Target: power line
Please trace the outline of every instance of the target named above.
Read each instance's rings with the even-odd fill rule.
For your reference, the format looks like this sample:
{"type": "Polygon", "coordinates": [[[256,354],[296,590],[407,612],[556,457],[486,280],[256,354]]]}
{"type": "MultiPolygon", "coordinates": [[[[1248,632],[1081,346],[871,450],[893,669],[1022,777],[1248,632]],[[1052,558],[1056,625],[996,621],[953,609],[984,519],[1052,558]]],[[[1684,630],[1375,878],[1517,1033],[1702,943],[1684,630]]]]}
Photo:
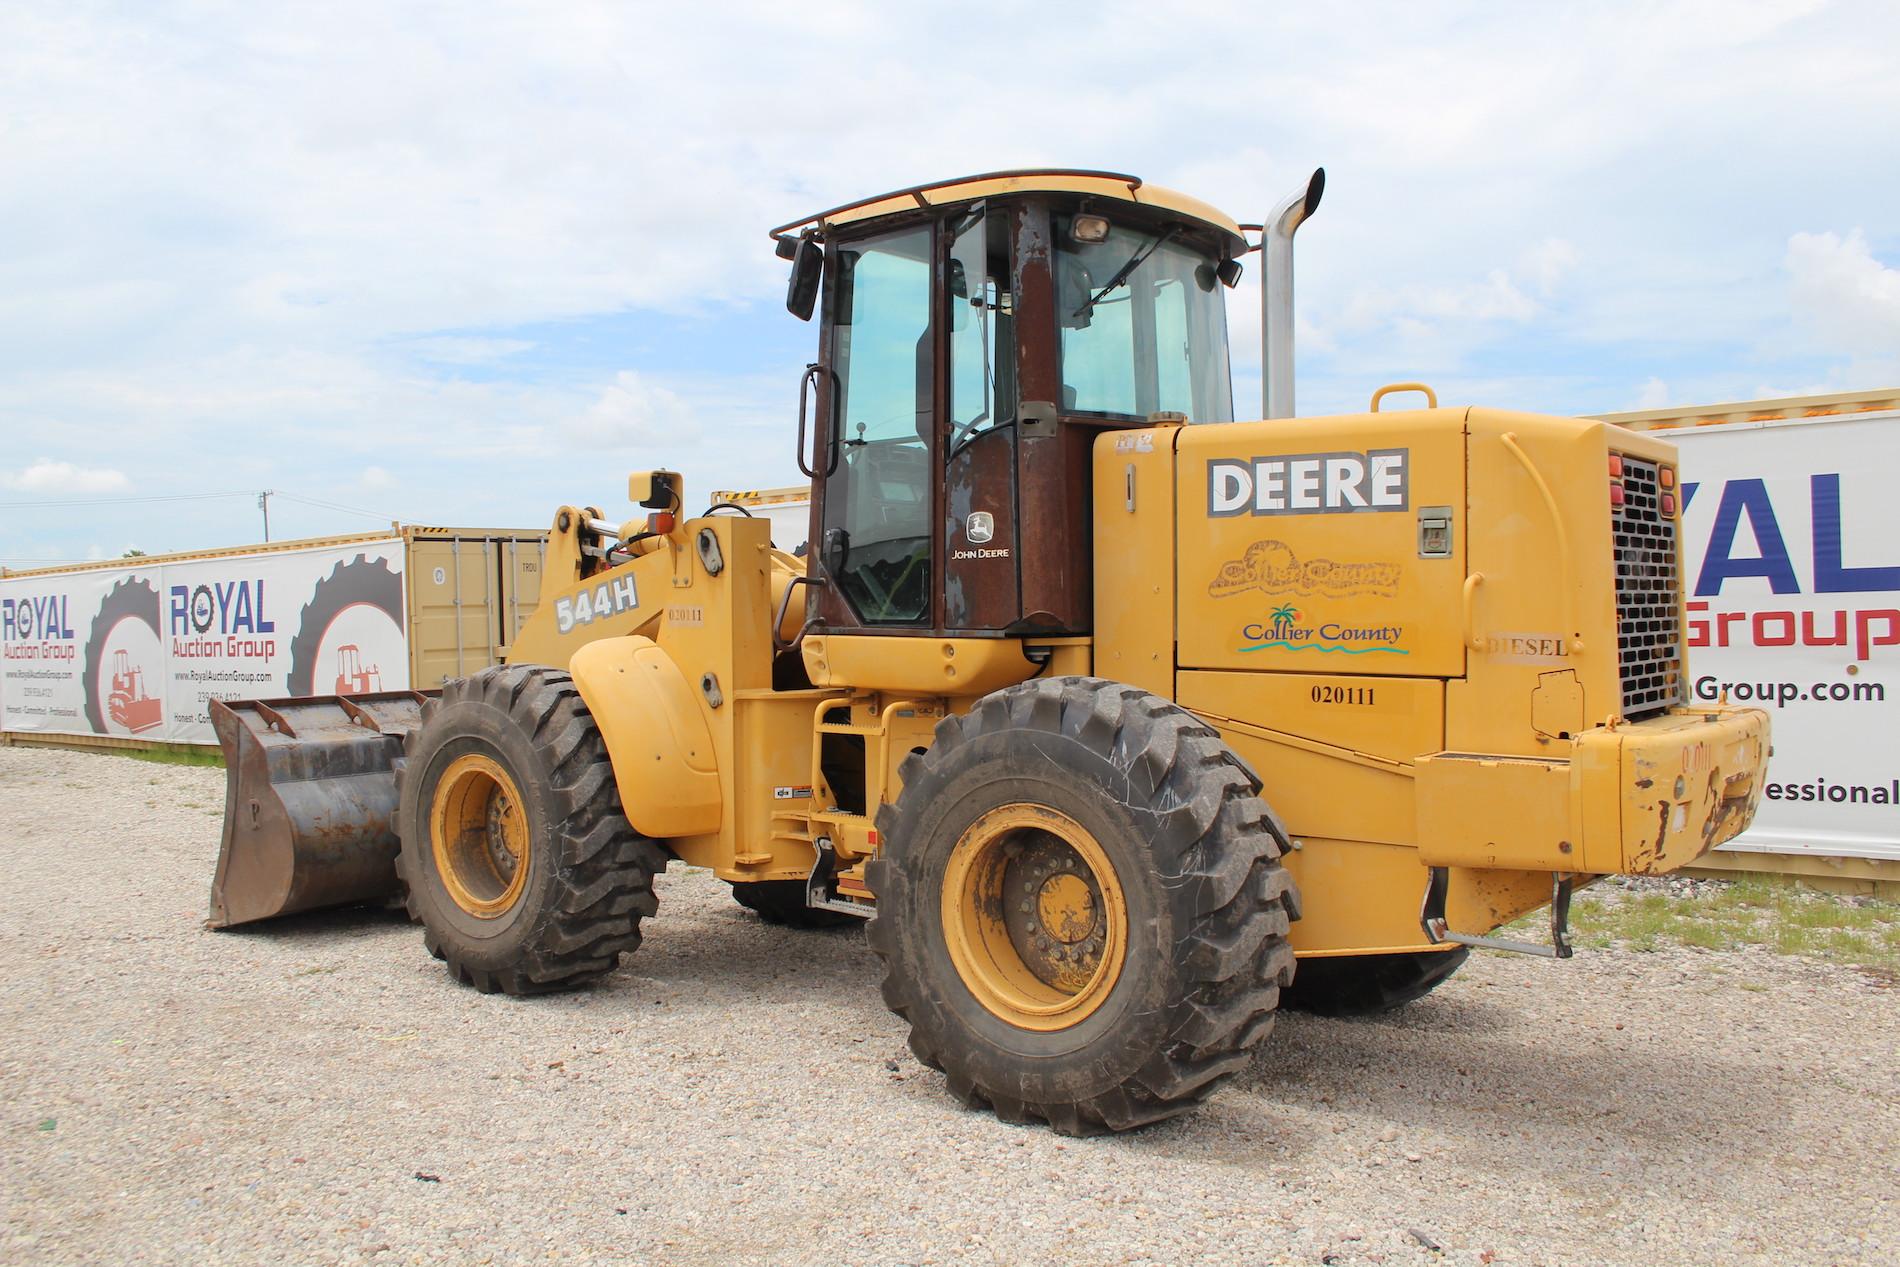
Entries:
{"type": "Polygon", "coordinates": [[[401,520],[403,517],[308,497],[281,490],[274,490],[272,495],[284,498],[291,501],[311,506],[378,519],[387,522],[401,520]]]}

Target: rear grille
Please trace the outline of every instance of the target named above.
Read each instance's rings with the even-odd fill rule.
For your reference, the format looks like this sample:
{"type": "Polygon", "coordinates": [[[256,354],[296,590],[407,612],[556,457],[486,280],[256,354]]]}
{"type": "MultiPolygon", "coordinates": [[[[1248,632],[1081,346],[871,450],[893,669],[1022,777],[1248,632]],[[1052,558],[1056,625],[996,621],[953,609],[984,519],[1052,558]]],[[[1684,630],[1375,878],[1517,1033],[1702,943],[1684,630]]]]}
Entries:
{"type": "Polygon", "coordinates": [[[1624,504],[1612,508],[1619,662],[1624,718],[1633,719],[1661,711],[1681,701],[1683,680],[1679,594],[1677,520],[1661,514],[1657,464],[1625,454],[1622,459],[1624,504]]]}

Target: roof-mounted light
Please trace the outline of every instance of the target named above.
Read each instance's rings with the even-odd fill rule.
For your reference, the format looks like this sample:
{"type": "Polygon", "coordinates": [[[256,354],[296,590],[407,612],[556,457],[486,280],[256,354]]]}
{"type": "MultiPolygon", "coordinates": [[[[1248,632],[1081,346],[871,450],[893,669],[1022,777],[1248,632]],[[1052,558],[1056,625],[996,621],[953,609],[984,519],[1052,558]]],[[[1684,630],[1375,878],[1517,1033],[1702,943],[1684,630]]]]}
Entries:
{"type": "Polygon", "coordinates": [[[1070,232],[1072,239],[1078,243],[1092,245],[1105,242],[1109,236],[1111,225],[1106,217],[1094,214],[1078,214],[1072,218],[1070,232]]]}

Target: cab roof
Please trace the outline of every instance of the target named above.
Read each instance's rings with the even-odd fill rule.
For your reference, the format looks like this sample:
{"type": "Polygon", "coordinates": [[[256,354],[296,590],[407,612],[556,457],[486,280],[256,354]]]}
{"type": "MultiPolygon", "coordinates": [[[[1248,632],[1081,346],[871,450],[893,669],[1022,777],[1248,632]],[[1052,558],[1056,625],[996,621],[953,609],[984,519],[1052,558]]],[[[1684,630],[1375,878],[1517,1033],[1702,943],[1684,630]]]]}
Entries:
{"type": "Polygon", "coordinates": [[[775,239],[809,226],[821,230],[919,209],[970,201],[986,197],[1026,193],[1081,194],[1153,207],[1201,222],[1233,240],[1237,253],[1247,245],[1239,224],[1224,213],[1195,198],[1144,182],[1137,176],[1113,172],[1073,169],[1023,169],[985,173],[918,185],[862,199],[810,215],[770,230],[775,239]]]}

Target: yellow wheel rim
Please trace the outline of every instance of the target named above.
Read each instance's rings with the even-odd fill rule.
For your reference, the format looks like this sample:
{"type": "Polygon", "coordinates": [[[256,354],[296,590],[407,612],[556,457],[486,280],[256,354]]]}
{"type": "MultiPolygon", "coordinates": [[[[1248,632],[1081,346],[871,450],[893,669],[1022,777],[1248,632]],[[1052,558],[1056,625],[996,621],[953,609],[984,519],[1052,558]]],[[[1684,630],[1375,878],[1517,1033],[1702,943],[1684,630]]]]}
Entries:
{"type": "Polygon", "coordinates": [[[1045,806],[1016,802],[993,809],[972,823],[952,848],[942,891],[942,916],[950,957],[965,986],[987,1010],[1012,1025],[1035,1031],[1055,1031],[1078,1024],[1099,1009],[1119,978],[1129,940],[1125,897],[1114,868],[1093,836],[1067,815],[1045,806]]]}
{"type": "Polygon", "coordinates": [[[485,920],[499,917],[512,908],[525,888],[531,855],[531,840],[523,801],[511,776],[494,760],[478,753],[456,757],[436,784],[430,819],[432,848],[437,872],[450,898],[466,913],[485,920]]]}

